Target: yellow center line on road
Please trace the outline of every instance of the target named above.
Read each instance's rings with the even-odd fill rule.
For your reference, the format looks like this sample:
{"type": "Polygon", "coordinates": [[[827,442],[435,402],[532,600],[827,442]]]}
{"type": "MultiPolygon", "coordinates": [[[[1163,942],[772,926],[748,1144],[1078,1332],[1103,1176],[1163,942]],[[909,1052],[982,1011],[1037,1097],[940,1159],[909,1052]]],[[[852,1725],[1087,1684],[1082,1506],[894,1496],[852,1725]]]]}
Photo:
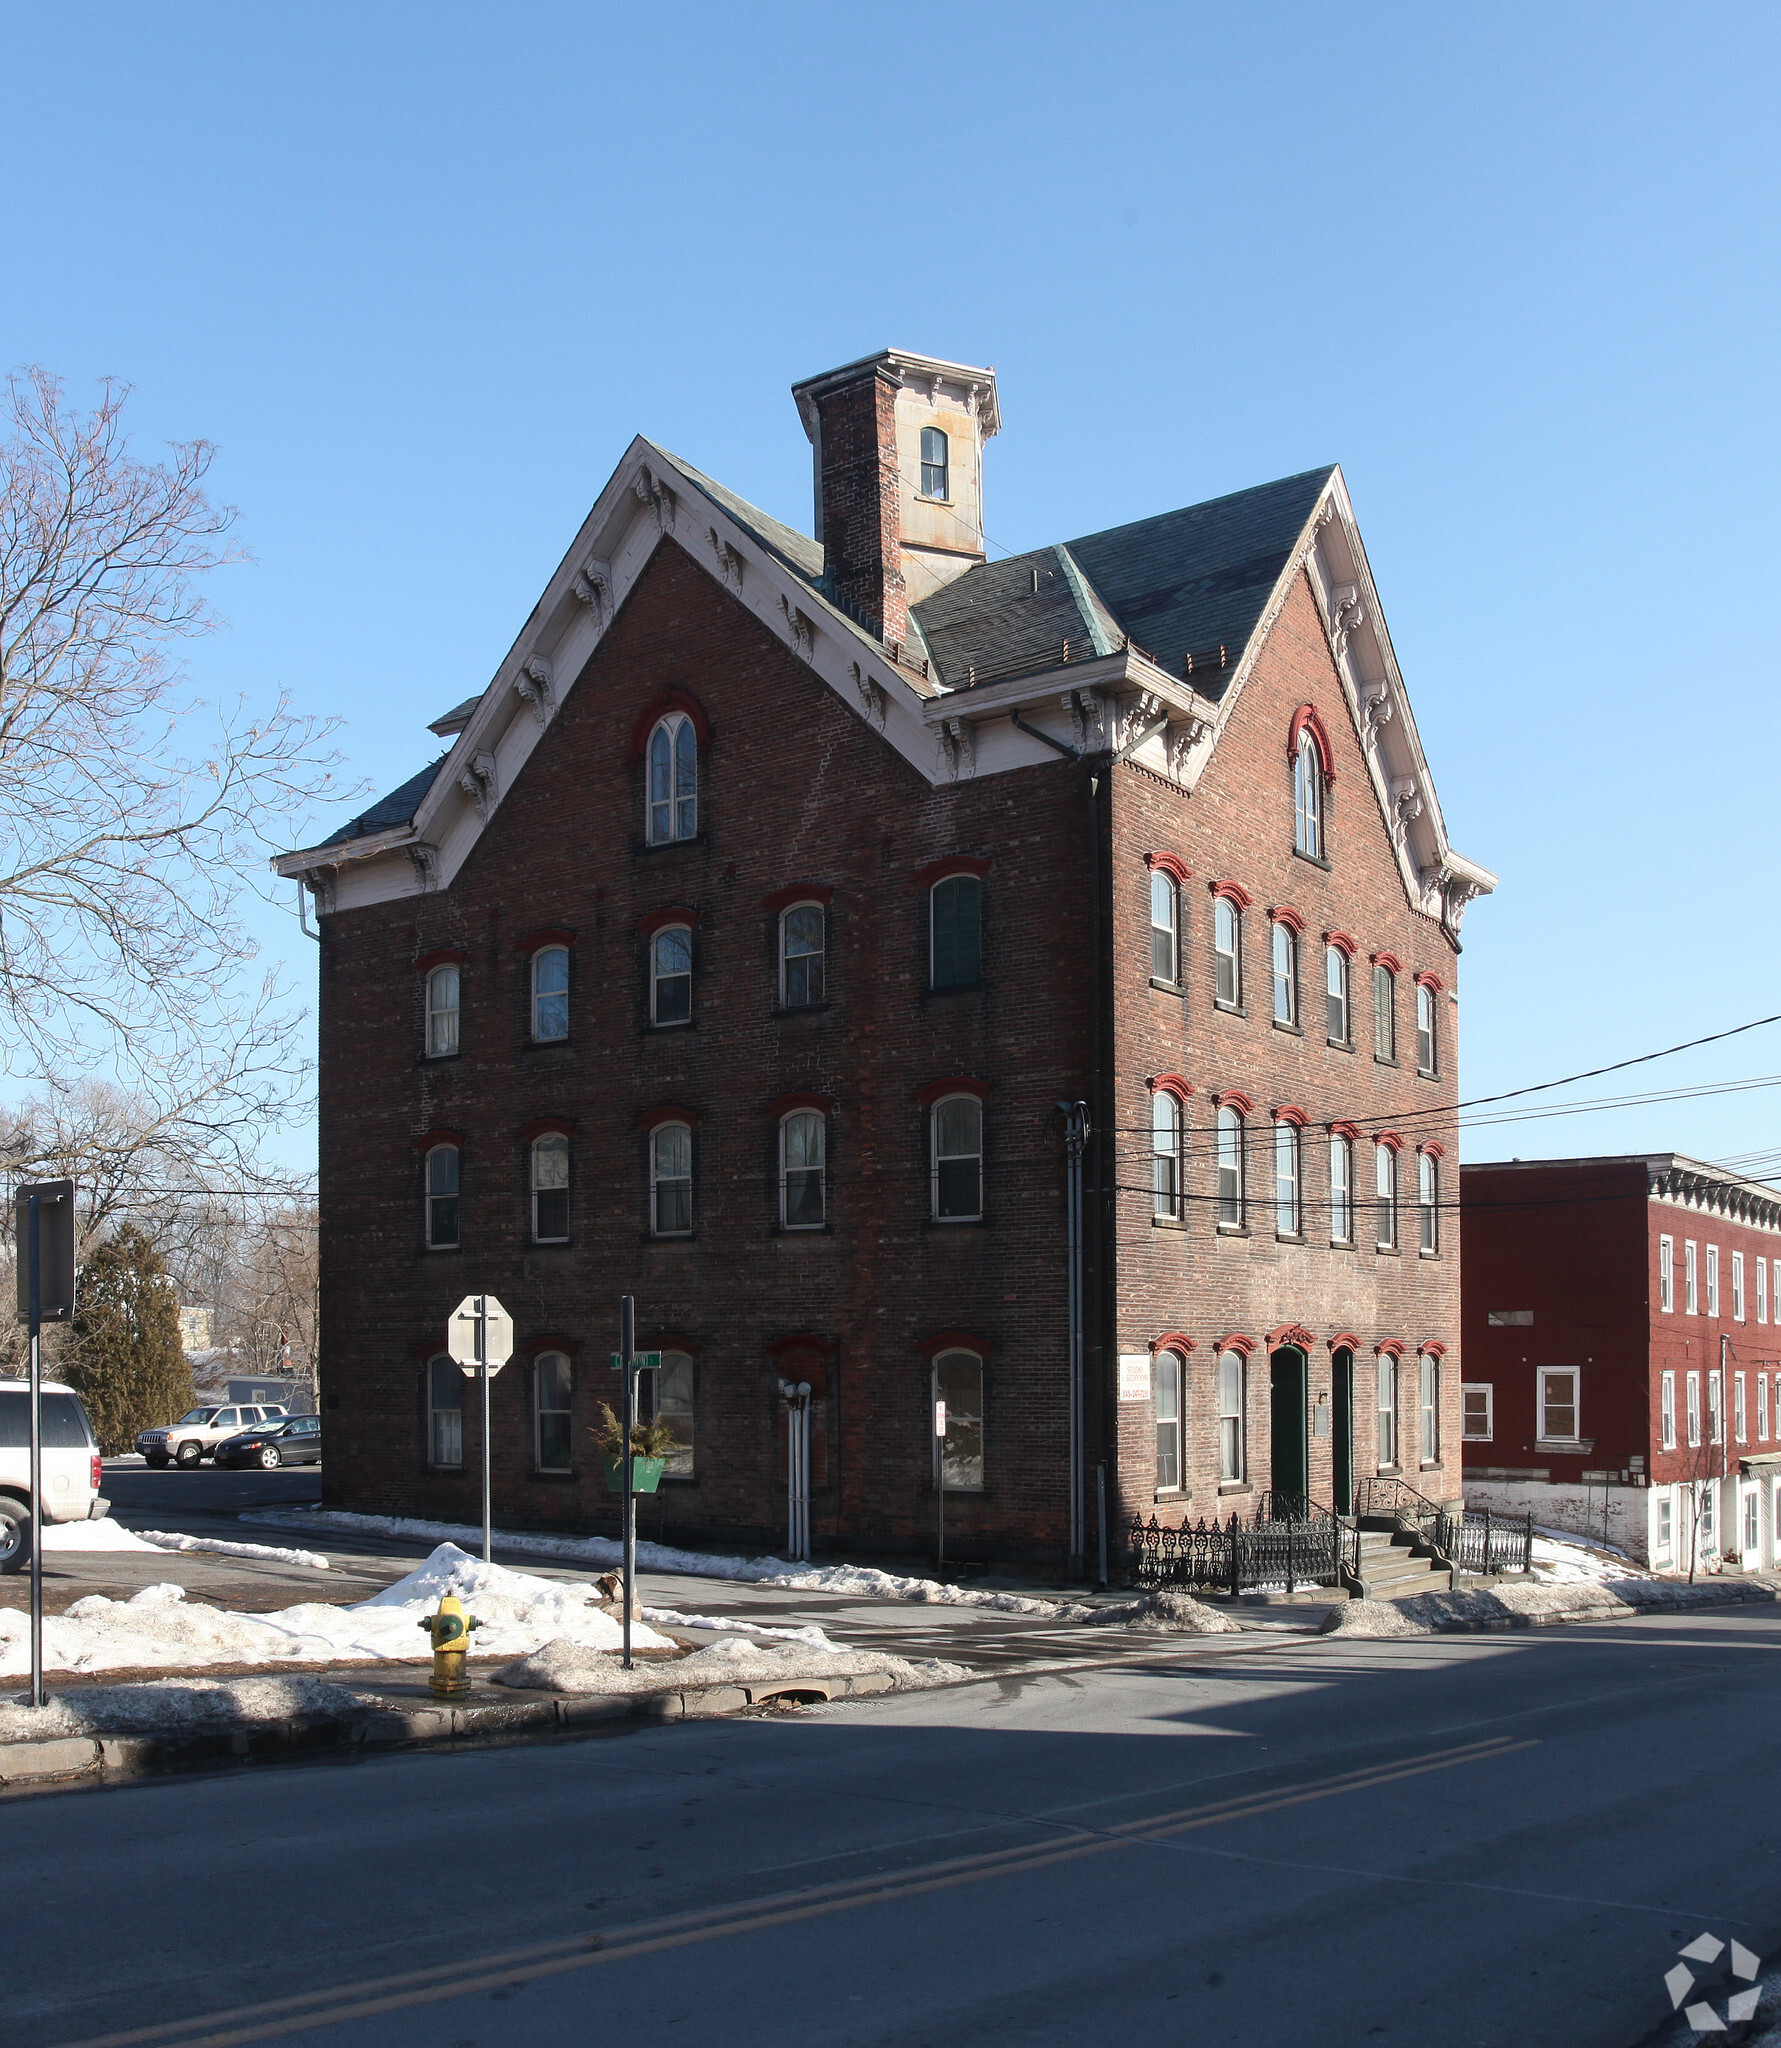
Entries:
{"type": "MultiPolygon", "coordinates": [[[[596,1965],[729,1937],[1050,1866],[1442,1770],[1531,1749],[1538,1741],[1496,1738],[1339,1774],[1270,1792],[1251,1793],[1091,1830],[1072,1823],[1068,1840],[1022,1846],[916,1866],[907,1872],[848,1880],[479,1957],[69,2043],[60,2048],[134,2048],[154,2042],[165,2048],[229,2048],[487,1990],[509,1988],[596,1965]]],[[[1013,1819],[1010,1825],[1058,1825],[1013,1819]]]]}

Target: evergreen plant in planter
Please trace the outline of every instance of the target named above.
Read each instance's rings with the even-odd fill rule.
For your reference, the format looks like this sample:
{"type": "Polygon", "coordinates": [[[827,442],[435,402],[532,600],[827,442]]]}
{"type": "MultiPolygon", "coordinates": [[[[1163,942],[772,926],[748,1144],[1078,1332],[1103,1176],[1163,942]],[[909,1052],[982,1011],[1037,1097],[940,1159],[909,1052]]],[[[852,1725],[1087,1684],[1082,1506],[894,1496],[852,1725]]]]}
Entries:
{"type": "MultiPolygon", "coordinates": [[[[634,1422],[631,1433],[632,1491],[655,1494],[669,1458],[680,1448],[672,1429],[661,1420],[634,1422]]],[[[593,1430],[600,1453],[607,1491],[617,1493],[623,1492],[623,1427],[609,1404],[601,1403],[602,1422],[593,1430]]]]}

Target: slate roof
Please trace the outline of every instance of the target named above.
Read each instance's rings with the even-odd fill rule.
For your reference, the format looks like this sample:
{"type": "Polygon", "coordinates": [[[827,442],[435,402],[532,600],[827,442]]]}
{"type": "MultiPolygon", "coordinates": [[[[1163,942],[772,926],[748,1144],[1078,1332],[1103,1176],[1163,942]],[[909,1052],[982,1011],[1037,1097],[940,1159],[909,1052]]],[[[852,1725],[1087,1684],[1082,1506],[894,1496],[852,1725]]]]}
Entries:
{"type": "Polygon", "coordinates": [[[1184,677],[1192,654],[1194,687],[1217,700],[1334,470],[1328,466],[1075,540],[1057,548],[974,568],[915,608],[934,652],[940,679],[951,688],[970,687],[973,670],[1008,676],[1022,672],[1025,656],[1042,657],[1075,633],[1111,632],[1113,648],[1123,635],[1173,675],[1184,677]],[[1228,652],[1228,667],[1203,671],[1202,656],[1222,645],[1228,652]],[[1040,590],[1033,592],[1033,569],[1040,569],[1040,590]]]}
{"type": "Polygon", "coordinates": [[[411,823],[447,756],[442,754],[429,766],[410,778],[323,842],[322,846],[335,845],[372,835],[411,823]]]}
{"type": "Polygon", "coordinates": [[[730,517],[753,533],[758,540],[805,581],[816,586],[823,575],[824,551],[820,543],[773,518],[677,456],[655,444],[645,444],[656,448],[730,517]]]}

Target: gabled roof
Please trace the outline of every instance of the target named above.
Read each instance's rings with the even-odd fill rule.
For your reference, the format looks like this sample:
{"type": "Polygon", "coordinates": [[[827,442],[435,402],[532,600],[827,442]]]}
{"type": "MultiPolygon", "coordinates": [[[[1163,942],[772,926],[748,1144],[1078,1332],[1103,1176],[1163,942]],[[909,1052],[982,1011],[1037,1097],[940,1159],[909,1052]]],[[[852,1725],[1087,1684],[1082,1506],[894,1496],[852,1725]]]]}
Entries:
{"type": "Polygon", "coordinates": [[[407,825],[413,821],[439,770],[449,756],[442,755],[322,842],[322,846],[335,846],[407,825]]]}

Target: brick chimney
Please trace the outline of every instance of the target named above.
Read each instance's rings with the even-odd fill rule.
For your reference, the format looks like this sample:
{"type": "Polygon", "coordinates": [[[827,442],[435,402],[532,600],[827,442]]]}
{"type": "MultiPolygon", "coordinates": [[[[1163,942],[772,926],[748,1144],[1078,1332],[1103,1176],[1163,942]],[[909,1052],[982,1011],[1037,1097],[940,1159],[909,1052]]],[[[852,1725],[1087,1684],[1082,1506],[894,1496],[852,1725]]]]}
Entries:
{"type": "Polygon", "coordinates": [[[908,638],[908,607],[985,557],[981,526],[981,443],[999,428],[994,373],[890,349],[795,385],[792,391],[812,444],[815,479],[815,536],[825,549],[825,582],[833,600],[875,636],[895,646],[908,638]],[[923,427],[940,432],[946,457],[944,467],[923,469],[923,427]]]}

